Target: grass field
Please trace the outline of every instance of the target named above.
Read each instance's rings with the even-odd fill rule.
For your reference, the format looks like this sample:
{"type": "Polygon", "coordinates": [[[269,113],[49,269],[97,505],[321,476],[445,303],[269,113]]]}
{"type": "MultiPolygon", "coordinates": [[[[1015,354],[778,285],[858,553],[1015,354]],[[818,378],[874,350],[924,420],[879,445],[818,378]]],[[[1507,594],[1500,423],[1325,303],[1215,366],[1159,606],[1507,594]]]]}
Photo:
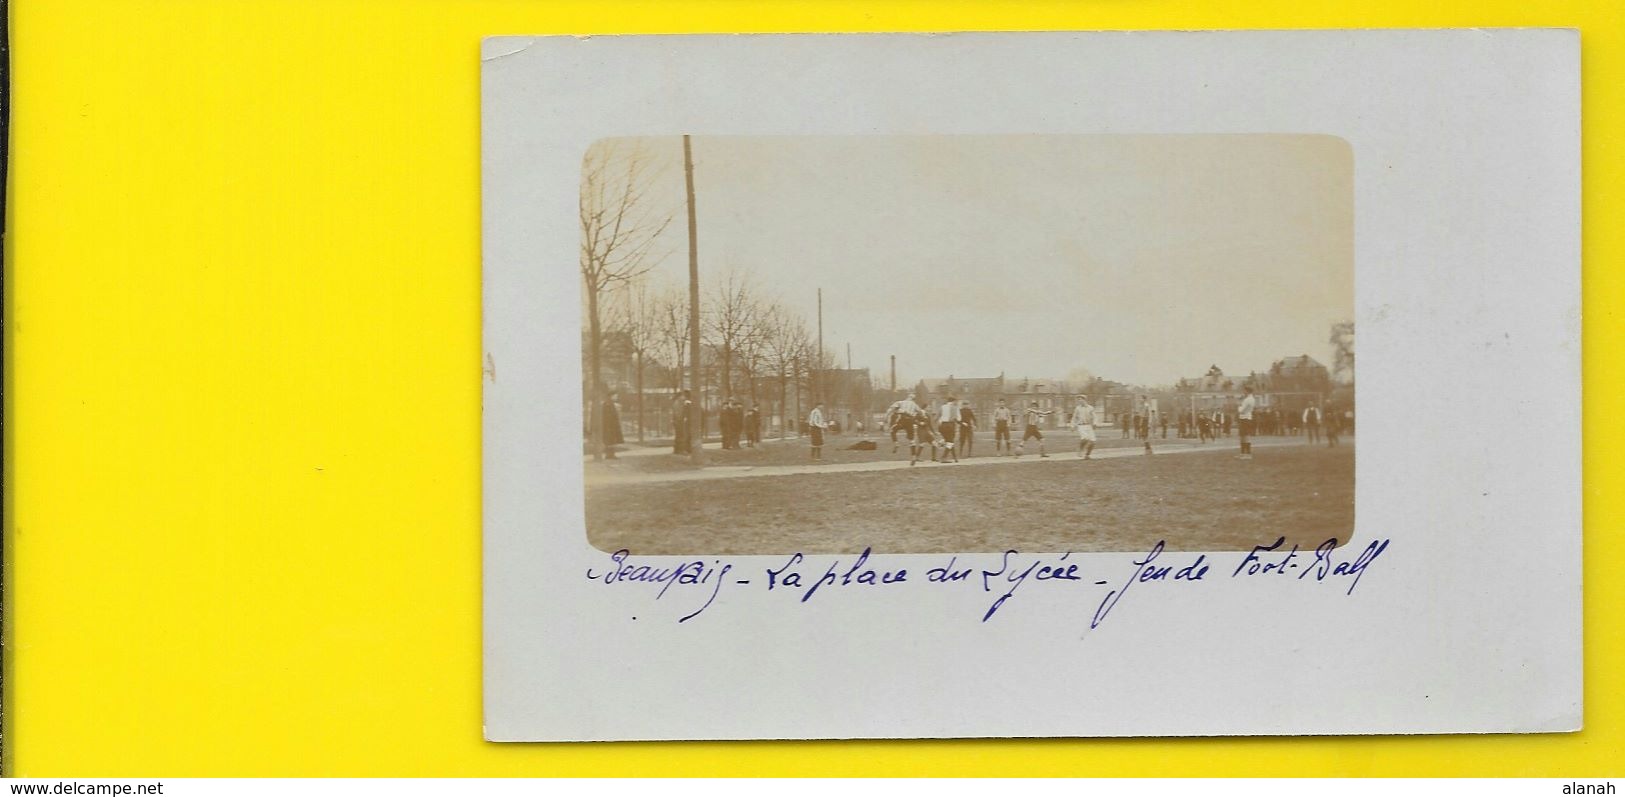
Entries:
{"type": "MultiPolygon", "coordinates": [[[[1143,551],[1165,539],[1170,550],[1246,550],[1284,536],[1308,549],[1331,537],[1347,540],[1354,520],[1354,447],[1261,446],[1254,461],[1237,461],[1232,444],[1220,444],[1208,451],[1084,461],[1068,456],[979,467],[940,465],[876,472],[839,472],[588,487],[586,501],[589,541],[606,552],[624,548],[640,554],[725,555],[784,553],[853,553],[871,545],[877,553],[1040,551],[1143,551]]],[[[806,456],[803,446],[786,446],[787,451],[806,456]]],[[[865,460],[889,454],[889,445],[865,460]]],[[[733,455],[753,452],[706,452],[733,455]]]]}

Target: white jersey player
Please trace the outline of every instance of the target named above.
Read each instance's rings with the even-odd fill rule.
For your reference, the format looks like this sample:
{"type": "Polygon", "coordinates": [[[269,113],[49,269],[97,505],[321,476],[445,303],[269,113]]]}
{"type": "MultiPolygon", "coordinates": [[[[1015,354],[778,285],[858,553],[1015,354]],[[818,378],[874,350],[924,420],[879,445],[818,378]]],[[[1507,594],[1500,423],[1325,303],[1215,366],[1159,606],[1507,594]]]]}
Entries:
{"type": "Polygon", "coordinates": [[[1096,434],[1094,426],[1094,415],[1095,411],[1086,396],[1080,395],[1072,415],[1072,424],[1079,437],[1079,454],[1084,459],[1091,459],[1096,442],[1096,434]]]}

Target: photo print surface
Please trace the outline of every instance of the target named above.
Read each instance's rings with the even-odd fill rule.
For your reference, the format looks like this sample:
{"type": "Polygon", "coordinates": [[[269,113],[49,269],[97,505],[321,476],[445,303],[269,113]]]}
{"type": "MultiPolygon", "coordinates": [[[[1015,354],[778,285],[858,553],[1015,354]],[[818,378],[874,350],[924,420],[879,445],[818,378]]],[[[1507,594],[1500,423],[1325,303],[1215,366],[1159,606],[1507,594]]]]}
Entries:
{"type": "Polygon", "coordinates": [[[593,143],[583,157],[581,189],[584,479],[588,538],[596,548],[648,554],[895,553],[1042,551],[1144,551],[1160,540],[1177,550],[1245,550],[1266,536],[1311,549],[1328,539],[1348,540],[1354,525],[1353,152],[1334,135],[738,136],[608,138],[593,143]]]}

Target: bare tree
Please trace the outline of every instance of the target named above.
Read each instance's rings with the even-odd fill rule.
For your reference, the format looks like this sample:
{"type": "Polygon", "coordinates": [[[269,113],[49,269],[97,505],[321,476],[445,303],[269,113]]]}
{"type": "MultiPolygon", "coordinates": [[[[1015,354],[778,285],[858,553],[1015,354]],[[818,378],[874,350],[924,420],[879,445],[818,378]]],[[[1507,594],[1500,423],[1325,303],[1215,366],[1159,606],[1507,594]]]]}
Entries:
{"type": "Polygon", "coordinates": [[[756,338],[763,334],[762,324],[763,304],[756,296],[748,278],[730,269],[721,280],[714,283],[715,287],[702,306],[707,343],[715,352],[717,360],[719,387],[723,398],[731,397],[733,390],[733,372],[739,363],[741,351],[749,353],[757,344],[756,338]]]}
{"type": "Polygon", "coordinates": [[[683,373],[687,360],[687,350],[689,345],[688,324],[688,299],[685,291],[674,287],[656,295],[653,302],[656,328],[656,348],[660,357],[671,365],[669,384],[665,385],[673,390],[674,395],[681,390],[683,373]]]}
{"type": "Polygon", "coordinates": [[[766,375],[765,350],[770,331],[764,324],[766,312],[765,308],[759,312],[756,322],[751,333],[743,337],[736,348],[737,359],[739,364],[739,374],[746,381],[745,393],[754,405],[758,400],[758,378],[766,375]]]}
{"type": "Polygon", "coordinates": [[[658,177],[643,151],[608,139],[594,144],[584,156],[579,212],[581,230],[580,265],[587,308],[590,387],[588,435],[595,458],[602,458],[606,449],[601,426],[600,410],[606,398],[602,374],[604,305],[611,291],[650,271],[665,255],[654,248],[674,216],[670,210],[654,207],[648,196],[658,177]]]}
{"type": "Polygon", "coordinates": [[[791,425],[788,407],[789,389],[792,384],[797,385],[798,410],[799,414],[799,382],[813,346],[804,321],[780,305],[772,305],[764,315],[762,355],[765,367],[776,377],[778,385],[778,409],[781,420],[780,430],[781,438],[791,425]]]}
{"type": "Polygon", "coordinates": [[[626,281],[615,295],[611,315],[613,327],[621,333],[633,359],[634,389],[636,393],[636,435],[641,444],[645,438],[644,377],[647,357],[662,344],[662,322],[659,292],[649,285],[647,278],[626,281]]]}
{"type": "Polygon", "coordinates": [[[1354,379],[1355,360],[1354,356],[1355,334],[1354,321],[1345,321],[1332,324],[1329,342],[1334,346],[1334,358],[1331,376],[1339,382],[1351,383],[1354,379]]]}

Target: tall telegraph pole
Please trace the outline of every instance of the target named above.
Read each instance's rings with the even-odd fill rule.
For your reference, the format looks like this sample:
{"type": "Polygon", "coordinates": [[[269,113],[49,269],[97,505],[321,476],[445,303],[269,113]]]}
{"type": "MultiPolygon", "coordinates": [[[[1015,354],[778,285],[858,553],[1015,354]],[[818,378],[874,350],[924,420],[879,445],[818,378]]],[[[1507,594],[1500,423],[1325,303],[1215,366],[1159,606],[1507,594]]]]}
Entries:
{"type": "Polygon", "coordinates": [[[693,399],[689,413],[689,427],[691,461],[697,464],[702,463],[702,447],[703,439],[700,377],[702,361],[701,354],[699,308],[700,298],[697,251],[697,224],[691,144],[689,134],[683,134],[683,146],[688,232],[689,275],[689,346],[691,365],[690,388],[693,399]]]}
{"type": "Polygon", "coordinates": [[[822,292],[820,286],[817,290],[817,360],[815,373],[813,401],[816,405],[822,398],[824,361],[822,319],[822,292]]]}

